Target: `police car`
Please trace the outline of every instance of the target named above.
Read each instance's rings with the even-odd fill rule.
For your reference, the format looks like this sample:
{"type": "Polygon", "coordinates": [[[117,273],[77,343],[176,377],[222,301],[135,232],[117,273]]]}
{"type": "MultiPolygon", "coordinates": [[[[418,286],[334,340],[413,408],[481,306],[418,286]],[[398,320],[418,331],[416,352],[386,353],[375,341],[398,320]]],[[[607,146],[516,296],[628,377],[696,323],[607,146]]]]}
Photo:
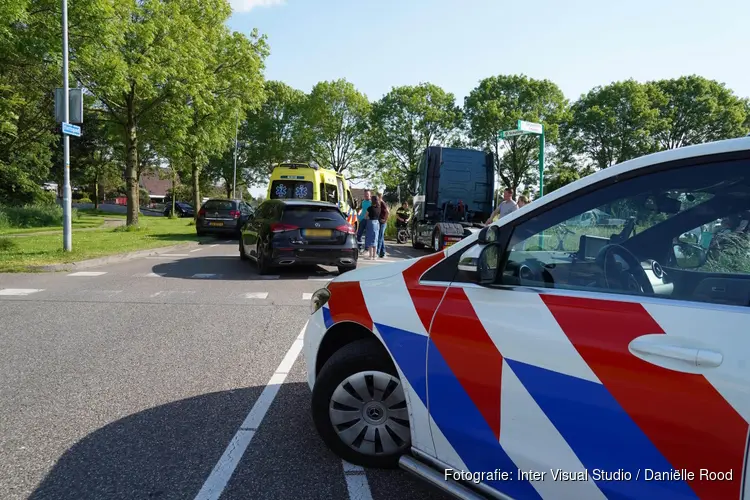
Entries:
{"type": "Polygon", "coordinates": [[[750,137],[670,150],[635,159],[593,174],[541,198],[444,251],[417,259],[366,268],[341,275],[313,295],[311,316],[305,329],[304,344],[315,426],[325,443],[344,460],[367,467],[403,467],[456,497],[583,499],[620,498],[750,498],[748,447],[750,408],[750,240],[745,223],[731,227],[734,248],[723,244],[720,249],[684,236],[724,218],[750,221],[750,137]],[[566,223],[597,209],[620,222],[584,226],[566,223]]]}

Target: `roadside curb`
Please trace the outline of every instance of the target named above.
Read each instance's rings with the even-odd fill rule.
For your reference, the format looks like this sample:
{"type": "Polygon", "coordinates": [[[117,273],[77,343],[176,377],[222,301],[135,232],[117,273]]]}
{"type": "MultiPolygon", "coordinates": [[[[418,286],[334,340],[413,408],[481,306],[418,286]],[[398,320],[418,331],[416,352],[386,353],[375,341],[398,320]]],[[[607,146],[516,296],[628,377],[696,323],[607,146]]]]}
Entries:
{"type": "Polygon", "coordinates": [[[37,272],[50,272],[69,271],[79,269],[83,269],[110,264],[114,264],[145,257],[163,254],[177,250],[190,248],[200,246],[202,242],[191,242],[165,247],[161,247],[137,251],[118,254],[75,262],[69,263],[40,266],[30,266],[30,269],[37,272]]]}

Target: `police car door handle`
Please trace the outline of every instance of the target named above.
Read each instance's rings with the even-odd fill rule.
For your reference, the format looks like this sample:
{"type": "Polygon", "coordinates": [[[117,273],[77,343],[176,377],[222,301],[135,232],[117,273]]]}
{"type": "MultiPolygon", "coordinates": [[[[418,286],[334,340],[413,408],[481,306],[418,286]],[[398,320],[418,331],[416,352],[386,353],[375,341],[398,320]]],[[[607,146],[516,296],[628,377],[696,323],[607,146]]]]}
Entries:
{"type": "Polygon", "coordinates": [[[649,335],[635,339],[629,344],[629,349],[632,353],[645,360],[654,357],[665,359],[672,361],[682,362],[690,366],[696,367],[713,368],[720,366],[723,361],[723,356],[720,352],[704,348],[696,347],[691,347],[683,342],[665,343],[669,341],[669,336],[663,335],[649,335]]]}

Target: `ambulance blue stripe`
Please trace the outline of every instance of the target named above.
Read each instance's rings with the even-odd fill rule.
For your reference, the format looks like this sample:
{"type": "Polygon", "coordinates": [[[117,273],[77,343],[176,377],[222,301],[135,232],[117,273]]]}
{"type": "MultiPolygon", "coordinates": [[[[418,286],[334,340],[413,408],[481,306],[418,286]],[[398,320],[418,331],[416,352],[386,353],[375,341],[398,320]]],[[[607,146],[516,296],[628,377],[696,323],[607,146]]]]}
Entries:
{"type": "Polygon", "coordinates": [[[510,474],[513,480],[503,480],[498,477],[492,478],[485,483],[503,493],[517,499],[542,498],[527,480],[518,480],[518,468],[499,444],[493,432],[456,377],[435,345],[430,342],[428,351],[429,387],[429,407],[431,415],[443,434],[471,472],[481,472],[490,473],[499,469],[510,474]]]}
{"type": "MultiPolygon", "coordinates": [[[[663,499],[696,499],[696,495],[685,481],[649,480],[645,473],[646,469],[660,472],[674,470],[671,465],[602,384],[596,383],[505,358],[506,362],[588,471],[590,476],[609,499],[663,499]],[[610,473],[623,471],[632,474],[631,479],[614,480],[608,477],[594,477],[595,470],[610,473]]],[[[565,464],[548,464],[552,468],[565,469],[565,464]]],[[[672,424],[665,421],[665,428],[672,424]]]]}
{"type": "Polygon", "coordinates": [[[426,369],[427,337],[404,330],[377,323],[375,325],[378,332],[395,359],[396,363],[406,377],[412,387],[426,406],[427,402],[426,369]]]}

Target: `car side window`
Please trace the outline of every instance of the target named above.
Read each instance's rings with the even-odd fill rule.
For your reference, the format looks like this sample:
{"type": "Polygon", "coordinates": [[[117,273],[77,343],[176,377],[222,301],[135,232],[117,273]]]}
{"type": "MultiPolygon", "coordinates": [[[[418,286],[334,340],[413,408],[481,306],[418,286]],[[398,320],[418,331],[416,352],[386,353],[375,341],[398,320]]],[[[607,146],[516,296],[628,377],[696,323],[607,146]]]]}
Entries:
{"type": "MultiPolygon", "coordinates": [[[[744,160],[673,168],[611,182],[603,186],[524,218],[513,228],[500,278],[501,284],[636,295],[648,295],[685,300],[728,303],[725,299],[704,294],[702,280],[712,278],[707,273],[724,272],[732,278],[750,278],[750,237],[747,230],[750,223],[750,189],[743,173],[750,166],[744,160]],[[727,221],[721,247],[714,232],[717,218],[729,216],[730,206],[735,218],[727,221]],[[703,274],[689,276],[684,273],[690,272],[703,274]]],[[[750,279],[745,279],[739,286],[745,294],[744,302],[729,302],[749,306],[750,279]]]]}

